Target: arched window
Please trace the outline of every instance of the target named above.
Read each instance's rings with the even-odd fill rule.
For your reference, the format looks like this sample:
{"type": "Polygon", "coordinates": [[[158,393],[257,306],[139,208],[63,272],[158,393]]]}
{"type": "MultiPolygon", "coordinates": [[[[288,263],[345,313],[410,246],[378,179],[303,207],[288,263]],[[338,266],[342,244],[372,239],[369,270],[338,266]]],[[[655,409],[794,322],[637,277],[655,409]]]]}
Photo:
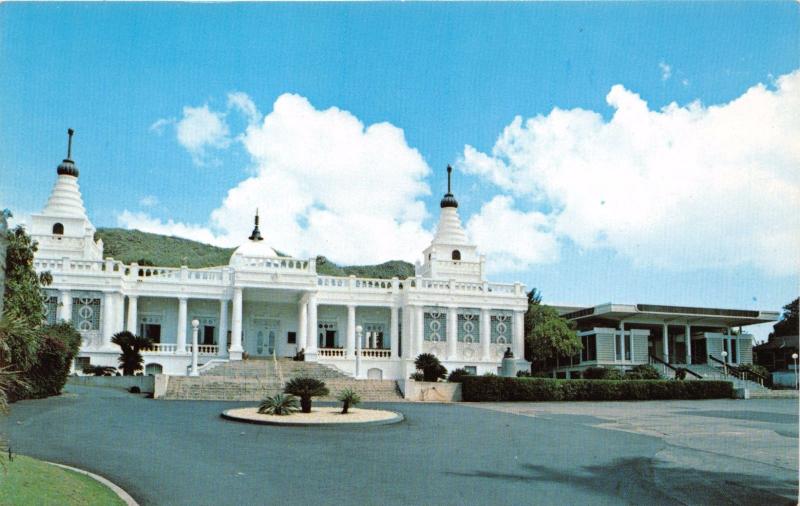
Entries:
{"type": "Polygon", "coordinates": [[[459,250],[453,250],[452,253],[452,260],[457,261],[461,260],[461,254],[459,250]]]}
{"type": "Polygon", "coordinates": [[[55,223],[53,226],[52,231],[53,235],[63,235],[64,233],[64,228],[63,224],[59,223],[55,223]]]}

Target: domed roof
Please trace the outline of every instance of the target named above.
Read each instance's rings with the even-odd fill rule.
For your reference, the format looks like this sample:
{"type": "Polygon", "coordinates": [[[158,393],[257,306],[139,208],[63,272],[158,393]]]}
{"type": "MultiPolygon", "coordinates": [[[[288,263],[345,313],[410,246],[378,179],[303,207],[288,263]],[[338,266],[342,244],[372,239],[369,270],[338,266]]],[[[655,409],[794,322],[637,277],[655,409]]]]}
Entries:
{"type": "Polygon", "coordinates": [[[275,258],[279,256],[276,251],[266,244],[261,235],[259,228],[259,220],[258,211],[256,211],[254,228],[248,240],[236,249],[230,259],[229,265],[235,266],[244,265],[249,263],[245,258],[275,258]]]}

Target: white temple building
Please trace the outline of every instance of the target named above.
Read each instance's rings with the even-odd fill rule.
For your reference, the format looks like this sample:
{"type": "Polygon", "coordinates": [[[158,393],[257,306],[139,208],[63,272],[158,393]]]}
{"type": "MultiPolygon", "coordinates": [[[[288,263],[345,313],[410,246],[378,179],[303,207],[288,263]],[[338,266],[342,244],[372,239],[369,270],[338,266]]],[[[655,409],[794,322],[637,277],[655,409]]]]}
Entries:
{"type": "Polygon", "coordinates": [[[46,305],[49,321],[71,321],[84,337],[77,364],[118,366],[119,348],[110,342],[113,334],[125,330],[153,339],[154,346],[144,353],[146,373],[186,374],[192,360],[192,322],[197,323],[197,355],[201,365],[253,357],[291,357],[303,349],[306,360],[327,364],[357,378],[402,379],[414,371],[413,359],[422,352],[434,353],[449,371],[462,366],[477,374],[497,371],[508,348],[521,361],[524,351],[524,314],[528,306],[524,285],[492,283],[485,278],[484,261],[462,228],[456,199],[450,191],[450,171],[436,234],[414,276],[405,280],[318,276],[314,258],[304,259],[279,256],[262,236],[256,214],[253,232],[234,252],[228,265],[199,269],[141,266],[104,257],[102,241],[94,241],[95,229],[86,212],[78,183],[79,170],[71,159],[71,129],[68,156],[57,168],[57,180],[43,211],[32,216],[30,233],[39,246],[34,262],[37,272],[50,271],[54,281],[47,289],[46,305]]]}

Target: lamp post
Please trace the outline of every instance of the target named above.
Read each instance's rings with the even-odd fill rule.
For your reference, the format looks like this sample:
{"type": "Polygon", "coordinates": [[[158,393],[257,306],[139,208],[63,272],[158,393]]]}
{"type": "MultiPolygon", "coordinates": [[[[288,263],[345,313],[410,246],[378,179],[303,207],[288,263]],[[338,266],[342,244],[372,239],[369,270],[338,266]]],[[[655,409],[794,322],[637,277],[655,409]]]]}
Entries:
{"type": "Polygon", "coordinates": [[[723,365],[724,375],[727,376],[727,359],[728,353],[727,351],[723,351],[722,350],[721,355],[723,359],[723,365]]]}
{"type": "Polygon", "coordinates": [[[800,378],[798,375],[798,364],[798,359],[800,356],[796,352],[791,355],[791,356],[794,362],[795,367],[794,371],[795,377],[795,383],[797,388],[800,389],[800,378]]]}
{"type": "Polygon", "coordinates": [[[356,379],[360,378],[361,372],[361,344],[363,329],[362,325],[357,325],[355,329],[356,333],[356,362],[355,377],[356,379]]]}
{"type": "Polygon", "coordinates": [[[199,376],[198,367],[198,344],[199,320],[193,319],[191,323],[192,327],[192,354],[191,369],[190,376],[199,376]]]}

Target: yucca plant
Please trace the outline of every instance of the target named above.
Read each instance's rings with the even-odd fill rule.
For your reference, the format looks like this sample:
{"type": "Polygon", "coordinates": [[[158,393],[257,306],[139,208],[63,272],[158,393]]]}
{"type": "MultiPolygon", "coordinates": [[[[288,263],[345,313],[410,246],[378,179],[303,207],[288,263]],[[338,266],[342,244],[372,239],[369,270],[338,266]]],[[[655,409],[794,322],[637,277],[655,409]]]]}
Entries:
{"type": "Polygon", "coordinates": [[[299,408],[297,399],[294,395],[277,393],[276,395],[266,397],[260,404],[258,408],[258,413],[263,414],[285,416],[297,412],[299,408]]]}
{"type": "Polygon", "coordinates": [[[343,403],[341,414],[347,414],[350,407],[355,406],[361,402],[360,395],[351,389],[347,388],[340,392],[337,398],[339,401],[343,403]]]}
{"type": "Polygon", "coordinates": [[[288,381],[283,392],[300,397],[301,409],[303,413],[310,413],[312,397],[319,396],[325,396],[329,395],[329,391],[324,382],[315,378],[307,377],[298,377],[288,381]]]}

